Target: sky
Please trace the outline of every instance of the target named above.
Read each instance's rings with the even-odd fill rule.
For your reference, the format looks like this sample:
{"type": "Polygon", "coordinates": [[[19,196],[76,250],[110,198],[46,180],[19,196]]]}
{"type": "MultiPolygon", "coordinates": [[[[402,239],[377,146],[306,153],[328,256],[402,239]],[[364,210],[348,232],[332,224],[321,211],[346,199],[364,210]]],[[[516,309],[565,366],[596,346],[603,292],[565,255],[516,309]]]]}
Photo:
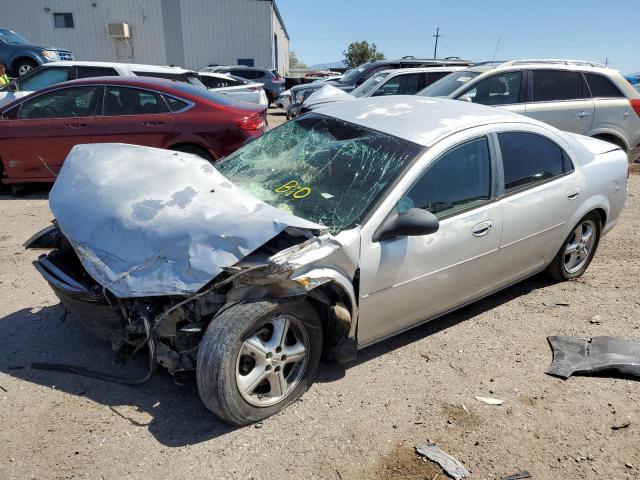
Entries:
{"type": "Polygon", "coordinates": [[[532,58],[568,58],[602,62],[625,73],[640,71],[640,0],[442,0],[276,0],[290,37],[290,50],[295,51],[301,61],[309,65],[338,61],[344,58],[342,54],[350,42],[358,40],[372,41],[387,58],[397,58],[407,55],[426,58],[433,58],[434,40],[433,35],[439,26],[441,36],[438,45],[438,57],[455,56],[476,61],[497,60],[532,58]]]}

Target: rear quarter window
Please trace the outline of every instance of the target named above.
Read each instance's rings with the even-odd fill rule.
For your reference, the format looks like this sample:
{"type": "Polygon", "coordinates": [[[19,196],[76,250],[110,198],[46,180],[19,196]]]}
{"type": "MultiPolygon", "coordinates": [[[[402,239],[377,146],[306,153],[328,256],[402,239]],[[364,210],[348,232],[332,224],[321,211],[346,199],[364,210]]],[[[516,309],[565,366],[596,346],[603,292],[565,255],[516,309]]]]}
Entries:
{"type": "Polygon", "coordinates": [[[590,73],[584,73],[586,79],[593,98],[624,98],[625,96],[611,80],[601,75],[590,73]]]}
{"type": "Polygon", "coordinates": [[[579,72],[570,71],[538,70],[533,70],[533,101],[538,102],[581,99],[589,97],[587,88],[584,84],[584,80],[579,72]]]}

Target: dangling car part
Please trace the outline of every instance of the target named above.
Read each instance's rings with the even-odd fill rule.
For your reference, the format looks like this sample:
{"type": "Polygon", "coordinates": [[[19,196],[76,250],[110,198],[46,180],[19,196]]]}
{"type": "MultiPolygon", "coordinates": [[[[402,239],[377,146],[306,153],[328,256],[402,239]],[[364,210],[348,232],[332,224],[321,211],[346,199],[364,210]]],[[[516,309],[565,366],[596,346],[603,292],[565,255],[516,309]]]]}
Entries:
{"type": "Polygon", "coordinates": [[[596,252],[600,237],[615,225],[626,198],[627,162],[623,152],[607,143],[565,133],[517,114],[467,103],[411,96],[357,99],[323,107],[272,130],[223,159],[214,166],[192,155],[123,144],[81,145],[72,149],[49,196],[56,223],[31,239],[28,246],[52,249],[34,263],[67,309],[95,333],[119,348],[128,345],[135,349],[149,341],[156,359],[180,382],[195,376],[203,403],[225,421],[241,426],[265,418],[298,399],[310,384],[321,356],[344,362],[354,358],[357,350],[472,302],[547,268],[558,281],[582,276],[596,252]]]}

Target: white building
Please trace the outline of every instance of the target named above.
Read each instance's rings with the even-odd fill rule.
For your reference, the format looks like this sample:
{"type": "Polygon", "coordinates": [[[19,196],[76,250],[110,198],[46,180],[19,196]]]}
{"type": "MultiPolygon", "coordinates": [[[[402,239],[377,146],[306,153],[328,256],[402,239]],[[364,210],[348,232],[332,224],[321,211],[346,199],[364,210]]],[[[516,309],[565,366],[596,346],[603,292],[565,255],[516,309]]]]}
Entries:
{"type": "Polygon", "coordinates": [[[288,33],[274,0],[0,0],[0,27],[14,30],[34,43],[71,49],[77,60],[111,61],[165,65],[170,64],[196,70],[212,64],[241,64],[278,69],[282,75],[288,70],[288,33]]]}

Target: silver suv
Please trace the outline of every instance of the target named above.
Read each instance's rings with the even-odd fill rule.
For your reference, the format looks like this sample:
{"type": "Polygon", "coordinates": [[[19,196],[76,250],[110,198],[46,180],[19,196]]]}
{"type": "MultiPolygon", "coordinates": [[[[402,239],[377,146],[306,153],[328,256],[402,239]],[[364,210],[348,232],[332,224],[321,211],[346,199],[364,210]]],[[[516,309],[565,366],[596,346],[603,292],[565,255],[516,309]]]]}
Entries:
{"type": "Polygon", "coordinates": [[[515,60],[507,62],[493,62],[477,64],[449,75],[421,91],[419,95],[451,98],[503,108],[540,120],[560,129],[601,139],[618,145],[628,154],[630,162],[640,158],[640,93],[617,71],[596,63],[570,60],[515,60]]]}

